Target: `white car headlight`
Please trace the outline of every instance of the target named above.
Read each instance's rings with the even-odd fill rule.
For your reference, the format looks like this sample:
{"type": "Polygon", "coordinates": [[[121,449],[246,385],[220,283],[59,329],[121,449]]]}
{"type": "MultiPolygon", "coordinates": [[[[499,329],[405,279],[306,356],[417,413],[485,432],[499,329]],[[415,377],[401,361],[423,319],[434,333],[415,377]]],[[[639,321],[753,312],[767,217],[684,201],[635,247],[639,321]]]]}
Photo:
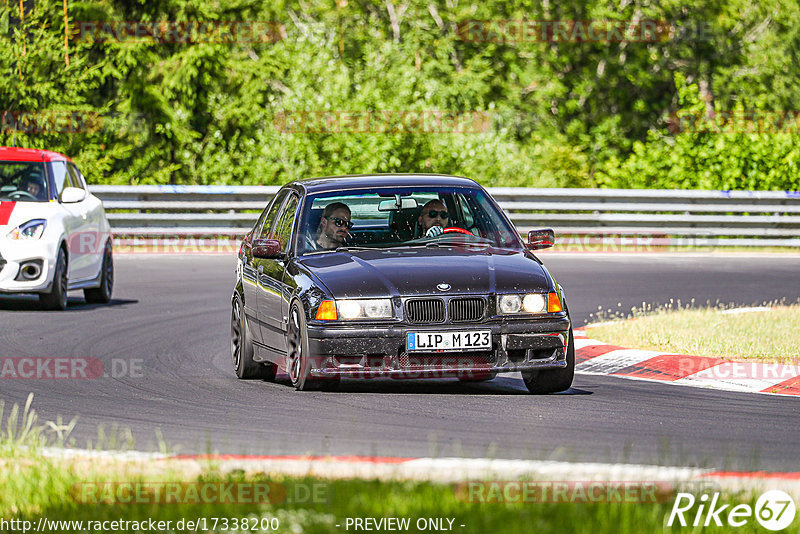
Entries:
{"type": "Polygon", "coordinates": [[[538,313],[542,313],[547,311],[548,300],[546,294],[536,293],[522,295],[514,294],[501,295],[498,302],[498,309],[501,314],[538,313]]]}
{"type": "Polygon", "coordinates": [[[46,226],[46,220],[42,219],[33,219],[22,224],[12,230],[8,233],[7,238],[15,240],[37,239],[41,238],[46,226]]]}
{"type": "Polygon", "coordinates": [[[391,299],[344,299],[335,301],[339,318],[344,320],[363,319],[384,319],[393,317],[393,311],[391,299]]]}
{"type": "Polygon", "coordinates": [[[522,305],[522,300],[519,295],[502,295],[499,300],[499,309],[501,313],[506,314],[518,313],[521,309],[522,305]]]}
{"type": "Polygon", "coordinates": [[[522,303],[523,310],[528,313],[540,313],[546,311],[547,301],[544,295],[536,293],[538,294],[528,294],[524,296],[522,303]]]}

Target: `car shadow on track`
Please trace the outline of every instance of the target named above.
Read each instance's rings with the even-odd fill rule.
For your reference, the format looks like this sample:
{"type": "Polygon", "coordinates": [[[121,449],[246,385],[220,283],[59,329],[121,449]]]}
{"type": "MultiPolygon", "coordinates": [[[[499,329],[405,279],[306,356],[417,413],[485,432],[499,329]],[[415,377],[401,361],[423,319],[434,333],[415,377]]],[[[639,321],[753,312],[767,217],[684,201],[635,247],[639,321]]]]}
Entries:
{"type": "MultiPolygon", "coordinates": [[[[43,311],[51,311],[45,309],[41,304],[37,296],[33,295],[10,296],[4,295],[0,297],[0,311],[16,312],[43,311]]],[[[137,304],[139,301],[135,299],[112,299],[109,303],[103,304],[98,304],[88,303],[82,298],[77,296],[68,298],[66,312],[74,312],[92,310],[99,308],[103,308],[121,306],[132,304],[137,304]]],[[[64,313],[59,310],[57,313],[64,313]]]]}
{"type": "MultiPolygon", "coordinates": [[[[334,391],[322,392],[334,395],[341,393],[409,394],[468,395],[530,395],[521,378],[507,377],[501,376],[489,381],[474,383],[461,382],[456,379],[417,379],[403,380],[387,378],[365,379],[343,379],[334,391]]],[[[573,388],[553,395],[592,395],[594,392],[573,388]]],[[[275,380],[277,384],[292,388],[287,375],[279,374],[275,380]]]]}

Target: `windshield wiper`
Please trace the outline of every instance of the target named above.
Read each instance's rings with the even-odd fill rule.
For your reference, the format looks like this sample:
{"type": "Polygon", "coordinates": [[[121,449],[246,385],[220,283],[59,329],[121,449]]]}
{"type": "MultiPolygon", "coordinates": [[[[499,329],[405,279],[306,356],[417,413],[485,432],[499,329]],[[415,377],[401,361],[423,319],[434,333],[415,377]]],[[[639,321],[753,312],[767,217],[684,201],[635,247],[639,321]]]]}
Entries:
{"type": "Polygon", "coordinates": [[[375,249],[382,250],[400,249],[405,248],[423,248],[429,245],[424,243],[405,244],[397,244],[385,246],[377,247],[375,249]]]}
{"type": "Polygon", "coordinates": [[[335,249],[336,252],[341,252],[362,251],[375,250],[375,247],[353,246],[340,246],[335,249]]]}
{"type": "Polygon", "coordinates": [[[482,242],[473,243],[460,241],[447,241],[443,242],[439,241],[432,241],[434,242],[407,244],[399,244],[391,246],[377,248],[381,250],[402,249],[407,248],[430,248],[453,247],[488,246],[492,246],[488,243],[482,242]]]}

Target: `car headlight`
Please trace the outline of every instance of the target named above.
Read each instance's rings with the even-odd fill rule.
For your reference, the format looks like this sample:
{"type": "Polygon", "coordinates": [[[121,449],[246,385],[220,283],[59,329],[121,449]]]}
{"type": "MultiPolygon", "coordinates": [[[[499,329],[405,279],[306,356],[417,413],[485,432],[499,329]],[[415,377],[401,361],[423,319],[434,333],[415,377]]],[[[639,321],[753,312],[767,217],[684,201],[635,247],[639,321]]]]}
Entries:
{"type": "Polygon", "coordinates": [[[522,305],[522,300],[519,295],[501,295],[499,302],[499,309],[501,313],[506,314],[519,313],[521,309],[522,305]]]}
{"type": "Polygon", "coordinates": [[[17,240],[38,239],[42,236],[46,226],[46,220],[42,219],[33,219],[22,224],[12,230],[7,236],[10,239],[17,240]]]}
{"type": "Polygon", "coordinates": [[[331,309],[324,314],[318,311],[316,319],[329,320],[385,319],[394,317],[391,299],[341,299],[335,301],[335,313],[330,313],[331,309]]]}
{"type": "Polygon", "coordinates": [[[525,312],[530,313],[538,313],[542,312],[546,310],[546,300],[543,294],[528,294],[523,297],[522,308],[525,312]]]}
{"type": "Polygon", "coordinates": [[[501,295],[498,301],[498,309],[501,314],[547,313],[553,313],[562,311],[560,300],[556,293],[531,293],[529,294],[513,294],[501,295]]]}

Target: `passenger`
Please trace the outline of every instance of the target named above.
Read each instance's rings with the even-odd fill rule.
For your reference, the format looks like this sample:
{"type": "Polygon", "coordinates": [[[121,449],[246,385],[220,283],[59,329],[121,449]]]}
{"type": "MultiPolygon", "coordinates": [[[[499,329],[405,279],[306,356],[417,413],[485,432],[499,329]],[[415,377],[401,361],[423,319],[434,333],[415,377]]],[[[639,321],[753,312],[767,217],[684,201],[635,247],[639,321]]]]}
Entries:
{"type": "Polygon", "coordinates": [[[431,200],[424,205],[418,218],[418,225],[421,229],[423,237],[433,237],[441,234],[444,228],[449,225],[449,215],[445,206],[441,200],[431,200]]]}
{"type": "Polygon", "coordinates": [[[349,231],[353,226],[351,219],[351,210],[347,205],[341,202],[335,202],[328,205],[324,208],[318,229],[316,239],[312,241],[311,246],[312,250],[330,250],[342,246],[349,236],[349,231]]]}

